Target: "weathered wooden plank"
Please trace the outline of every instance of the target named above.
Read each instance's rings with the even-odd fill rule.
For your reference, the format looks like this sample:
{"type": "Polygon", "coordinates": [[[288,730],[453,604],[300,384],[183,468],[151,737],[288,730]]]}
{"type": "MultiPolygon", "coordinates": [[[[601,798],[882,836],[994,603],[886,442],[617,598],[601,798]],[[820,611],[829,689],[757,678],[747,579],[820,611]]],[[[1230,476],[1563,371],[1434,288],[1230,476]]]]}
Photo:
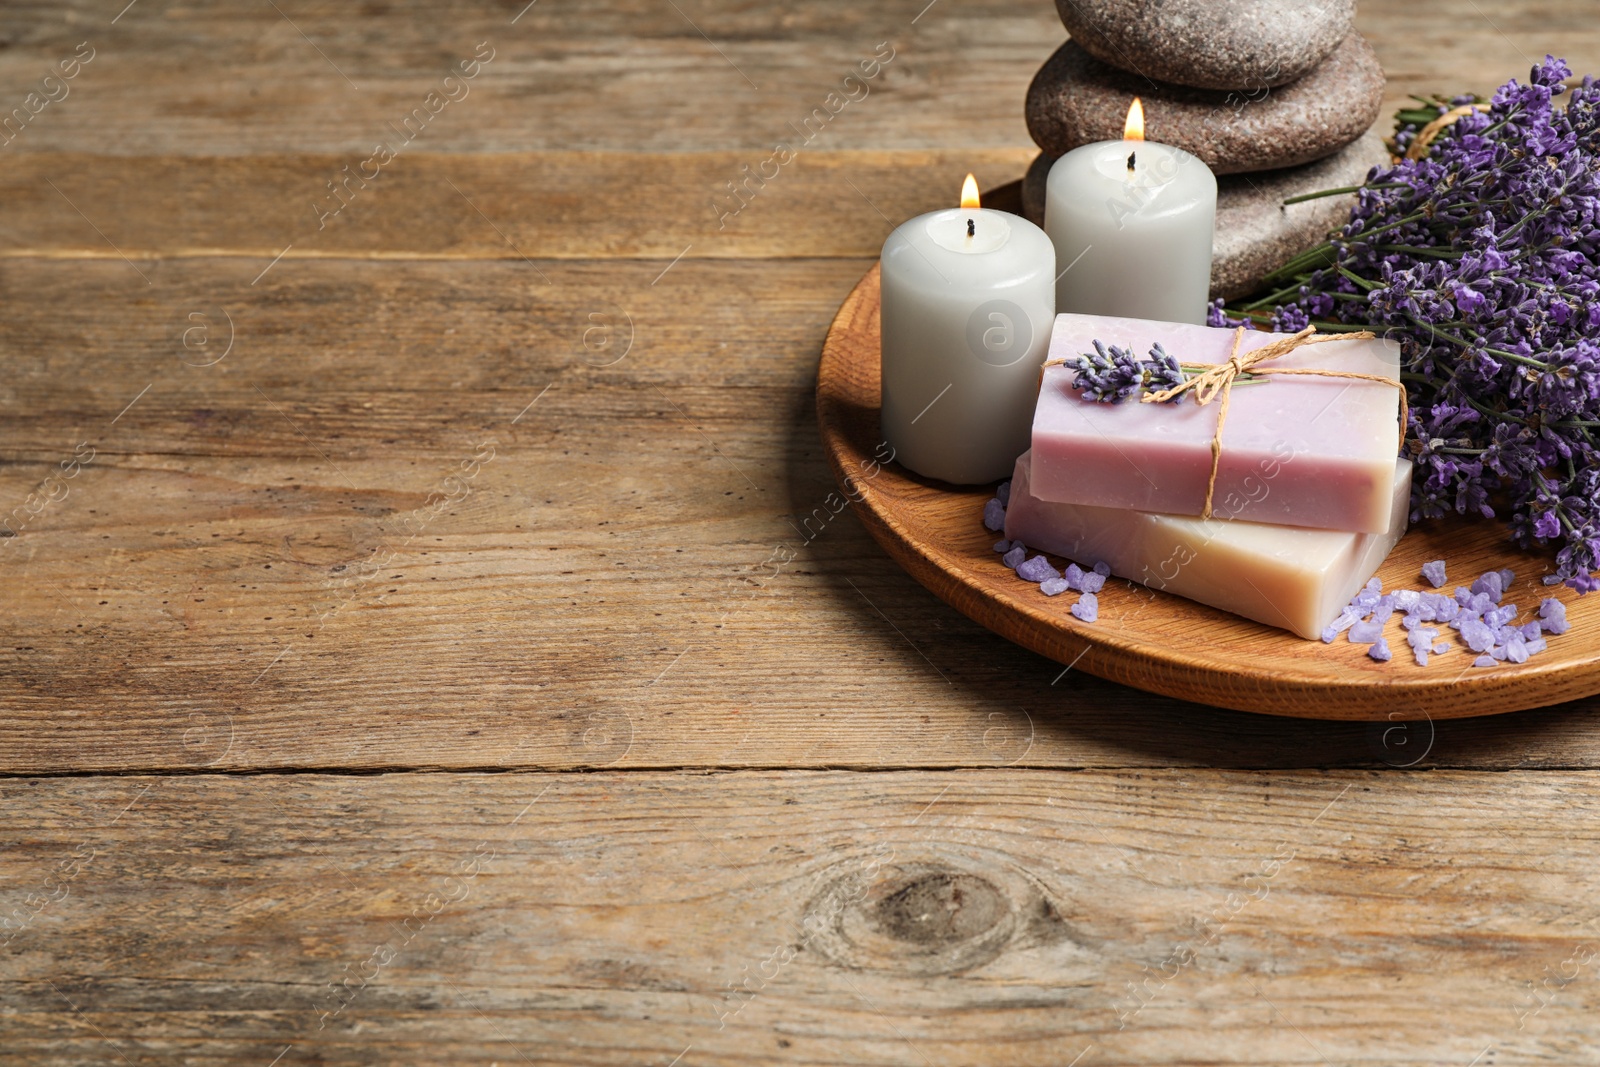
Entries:
{"type": "Polygon", "coordinates": [[[10,373],[0,390],[0,509],[17,536],[0,539],[0,575],[10,596],[0,631],[0,768],[15,772],[262,767],[1144,765],[1298,766],[1378,762],[1481,766],[1594,766],[1600,734],[1586,703],[1496,722],[1392,730],[1281,722],[1184,705],[1089,679],[1015,648],[951,612],[899,571],[867,538],[834,488],[816,439],[810,387],[822,330],[863,266],[857,261],[683,262],[651,286],[662,264],[570,263],[506,263],[280,263],[255,287],[203,260],[148,263],[149,286],[121,261],[0,263],[0,284],[19,294],[0,330],[10,373]],[[593,312],[614,332],[610,348],[582,342],[593,312]]]}
{"type": "Polygon", "coordinates": [[[482,156],[422,154],[398,158],[369,183],[356,176],[330,193],[327,182],[343,183],[359,161],[339,155],[187,158],[126,157],[106,167],[101,156],[69,153],[19,154],[0,174],[0,256],[127,259],[223,257],[219,272],[244,274],[247,281],[281,253],[280,264],[315,258],[511,259],[875,257],[892,226],[907,217],[955,203],[964,174],[974,171],[987,189],[1020,179],[1034,153],[1032,149],[969,149],[930,151],[799,152],[790,163],[766,167],[770,181],[755,173],[771,150],[698,153],[541,152],[482,156]]]}
{"type": "MultiPolygon", "coordinates": [[[[762,149],[790,134],[881,42],[890,41],[896,56],[867,86],[868,96],[843,108],[815,143],[837,149],[1024,147],[1022,98],[1031,76],[1066,35],[1048,2],[1020,5],[988,0],[927,5],[921,0],[865,8],[840,0],[817,0],[797,8],[771,8],[709,0],[673,5],[533,3],[520,0],[442,5],[415,1],[332,8],[300,2],[241,7],[216,1],[180,5],[143,0],[112,22],[104,4],[76,2],[8,5],[0,19],[9,46],[0,55],[4,111],[21,106],[51,70],[86,40],[95,51],[59,100],[44,104],[3,151],[58,151],[195,156],[306,152],[365,153],[442,85],[453,63],[471,58],[481,41],[495,52],[459,100],[443,106],[412,142],[434,152],[494,152],[563,149],[650,151],[762,149]]],[[[1484,6],[1461,0],[1405,3],[1368,1],[1358,11],[1358,25],[1375,43],[1397,100],[1410,92],[1487,90],[1555,48],[1584,70],[1600,69],[1600,35],[1579,4],[1484,6]]]]}
{"type": "Polygon", "coordinates": [[[1600,795],[1590,773],[1473,773],[990,772],[300,776],[5,780],[0,904],[11,918],[0,963],[5,1063],[185,1061],[194,1064],[427,1062],[904,1064],[1345,1063],[1577,1062],[1596,1041],[1594,856],[1600,795]]]}

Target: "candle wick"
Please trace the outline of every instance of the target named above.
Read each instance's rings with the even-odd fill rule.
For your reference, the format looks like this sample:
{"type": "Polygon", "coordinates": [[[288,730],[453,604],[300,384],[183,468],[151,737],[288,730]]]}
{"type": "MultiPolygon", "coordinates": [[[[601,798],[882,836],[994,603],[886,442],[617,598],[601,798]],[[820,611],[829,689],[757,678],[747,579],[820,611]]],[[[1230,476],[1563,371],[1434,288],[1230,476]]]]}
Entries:
{"type": "Polygon", "coordinates": [[[967,236],[970,238],[975,236],[975,224],[974,220],[969,218],[967,221],[967,236]]]}
{"type": "Polygon", "coordinates": [[[1130,153],[1127,159],[1127,168],[1130,173],[1135,170],[1136,162],[1136,152],[1130,152],[1130,153]]]}

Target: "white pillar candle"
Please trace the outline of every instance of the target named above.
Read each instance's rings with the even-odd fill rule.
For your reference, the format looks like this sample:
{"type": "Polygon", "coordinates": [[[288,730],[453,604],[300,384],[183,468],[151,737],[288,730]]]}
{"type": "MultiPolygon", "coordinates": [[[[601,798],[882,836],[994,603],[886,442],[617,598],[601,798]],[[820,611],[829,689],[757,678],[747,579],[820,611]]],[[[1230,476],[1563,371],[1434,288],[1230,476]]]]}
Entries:
{"type": "Polygon", "coordinates": [[[1200,159],[1180,149],[1143,140],[1143,108],[1136,97],[1130,110],[1126,139],[1082,145],[1055,161],[1047,180],[1045,228],[1054,245],[1062,273],[1055,286],[1058,313],[1092,314],[1198,324],[1204,324],[1209,291],[1217,186],[1215,176],[1200,159]]]}
{"type": "Polygon", "coordinates": [[[900,464],[923,476],[958,484],[979,484],[1008,477],[1017,457],[1028,449],[1040,371],[1054,319],[1054,249],[1044,231],[1021,217],[979,206],[975,179],[968,175],[961,208],[926,213],[901,225],[886,239],[881,256],[881,430],[900,464]]]}

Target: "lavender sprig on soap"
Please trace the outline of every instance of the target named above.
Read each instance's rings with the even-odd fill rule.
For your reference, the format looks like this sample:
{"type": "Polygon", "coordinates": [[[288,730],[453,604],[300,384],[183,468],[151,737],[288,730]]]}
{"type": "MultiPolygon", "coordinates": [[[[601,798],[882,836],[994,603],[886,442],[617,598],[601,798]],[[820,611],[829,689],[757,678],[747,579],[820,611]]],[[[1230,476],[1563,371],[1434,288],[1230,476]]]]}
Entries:
{"type": "Polygon", "coordinates": [[[1184,373],[1177,361],[1167,353],[1159,342],[1153,345],[1148,359],[1142,360],[1132,355],[1130,350],[1095,339],[1092,343],[1095,351],[1067,359],[1063,365],[1076,372],[1074,387],[1083,390],[1083,399],[1101,403],[1117,403],[1137,394],[1161,391],[1181,385],[1184,380],[1184,373]]]}

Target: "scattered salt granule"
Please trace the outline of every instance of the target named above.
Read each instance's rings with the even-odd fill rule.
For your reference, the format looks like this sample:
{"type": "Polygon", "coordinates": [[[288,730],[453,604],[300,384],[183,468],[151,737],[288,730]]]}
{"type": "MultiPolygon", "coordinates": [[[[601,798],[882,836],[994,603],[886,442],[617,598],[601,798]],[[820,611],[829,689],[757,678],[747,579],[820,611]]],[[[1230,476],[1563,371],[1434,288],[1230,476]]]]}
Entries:
{"type": "Polygon", "coordinates": [[[1492,599],[1493,603],[1498,603],[1503,595],[1504,580],[1501,571],[1491,571],[1483,574],[1471,585],[1471,592],[1475,594],[1488,594],[1492,599]]]}
{"type": "Polygon", "coordinates": [[[984,504],[983,523],[988,530],[999,531],[1003,529],[1005,524],[1005,506],[999,498],[992,498],[984,504]]]}
{"type": "Polygon", "coordinates": [[[1102,578],[1111,576],[1111,569],[1108,563],[1101,561],[1097,561],[1093,566],[1094,573],[1099,574],[1102,578]]]}
{"type": "Polygon", "coordinates": [[[1061,576],[1043,555],[1036,555],[1015,567],[1018,576],[1033,582],[1041,582],[1061,576]]]}
{"type": "Polygon", "coordinates": [[[1392,660],[1392,653],[1386,639],[1380,637],[1368,650],[1369,657],[1376,661],[1385,662],[1392,660]]]}
{"type": "Polygon", "coordinates": [[[996,492],[996,497],[1003,508],[1009,505],[1009,496],[1012,484],[1009,480],[1000,484],[996,492]]]}
{"type": "Polygon", "coordinates": [[[1444,560],[1435,560],[1423,565],[1421,572],[1422,576],[1436,589],[1442,587],[1446,580],[1446,566],[1444,560]]]}
{"type": "Polygon", "coordinates": [[[1480,655],[1474,661],[1473,666],[1478,667],[1490,667],[1495,666],[1497,662],[1492,656],[1484,655],[1480,655]]]}
{"type": "Polygon", "coordinates": [[[1559,635],[1565,633],[1570,628],[1566,616],[1566,609],[1564,604],[1554,598],[1544,598],[1541,602],[1538,613],[1542,627],[1546,632],[1559,635]]]}
{"type": "Polygon", "coordinates": [[[1361,616],[1354,608],[1347,606],[1331,624],[1323,630],[1320,636],[1324,643],[1332,643],[1339,633],[1343,632],[1360,620],[1361,616]]]}
{"type": "Polygon", "coordinates": [[[1355,623],[1348,632],[1350,643],[1371,644],[1382,638],[1383,624],[1375,621],[1363,621],[1355,623]]]}
{"type": "Polygon", "coordinates": [[[1079,587],[1082,592],[1088,594],[1097,593],[1104,587],[1105,577],[1094,570],[1083,574],[1079,587]]]}
{"type": "Polygon", "coordinates": [[[1466,619],[1461,625],[1459,630],[1462,639],[1470,649],[1476,652],[1487,652],[1494,644],[1494,634],[1490,627],[1482,621],[1475,619],[1466,619]]]}
{"type": "Polygon", "coordinates": [[[1003,539],[996,542],[992,547],[994,552],[1003,554],[1009,550],[1011,546],[1011,541],[1003,539]]]}
{"type": "Polygon", "coordinates": [[[1073,605],[1070,610],[1073,615],[1082,621],[1091,623],[1096,621],[1098,616],[1098,601],[1096,595],[1092,593],[1085,593],[1080,598],[1078,602],[1073,605]]]}
{"type": "Polygon", "coordinates": [[[1514,583],[1515,574],[1513,570],[1509,568],[1505,568],[1500,570],[1502,592],[1504,593],[1509,591],[1514,583]]]}
{"type": "Polygon", "coordinates": [[[1056,577],[1043,581],[1040,586],[1040,591],[1047,596],[1055,596],[1065,591],[1070,588],[1068,583],[1064,578],[1056,577]]]}
{"type": "Polygon", "coordinates": [[[1075,563],[1069,563],[1064,573],[1064,577],[1070,588],[1076,591],[1083,592],[1082,581],[1085,572],[1075,563]]]}
{"type": "Polygon", "coordinates": [[[1020,542],[1013,542],[1012,546],[1003,556],[1001,561],[1005,566],[1014,568],[1021,564],[1026,558],[1026,546],[1020,542]]]}

